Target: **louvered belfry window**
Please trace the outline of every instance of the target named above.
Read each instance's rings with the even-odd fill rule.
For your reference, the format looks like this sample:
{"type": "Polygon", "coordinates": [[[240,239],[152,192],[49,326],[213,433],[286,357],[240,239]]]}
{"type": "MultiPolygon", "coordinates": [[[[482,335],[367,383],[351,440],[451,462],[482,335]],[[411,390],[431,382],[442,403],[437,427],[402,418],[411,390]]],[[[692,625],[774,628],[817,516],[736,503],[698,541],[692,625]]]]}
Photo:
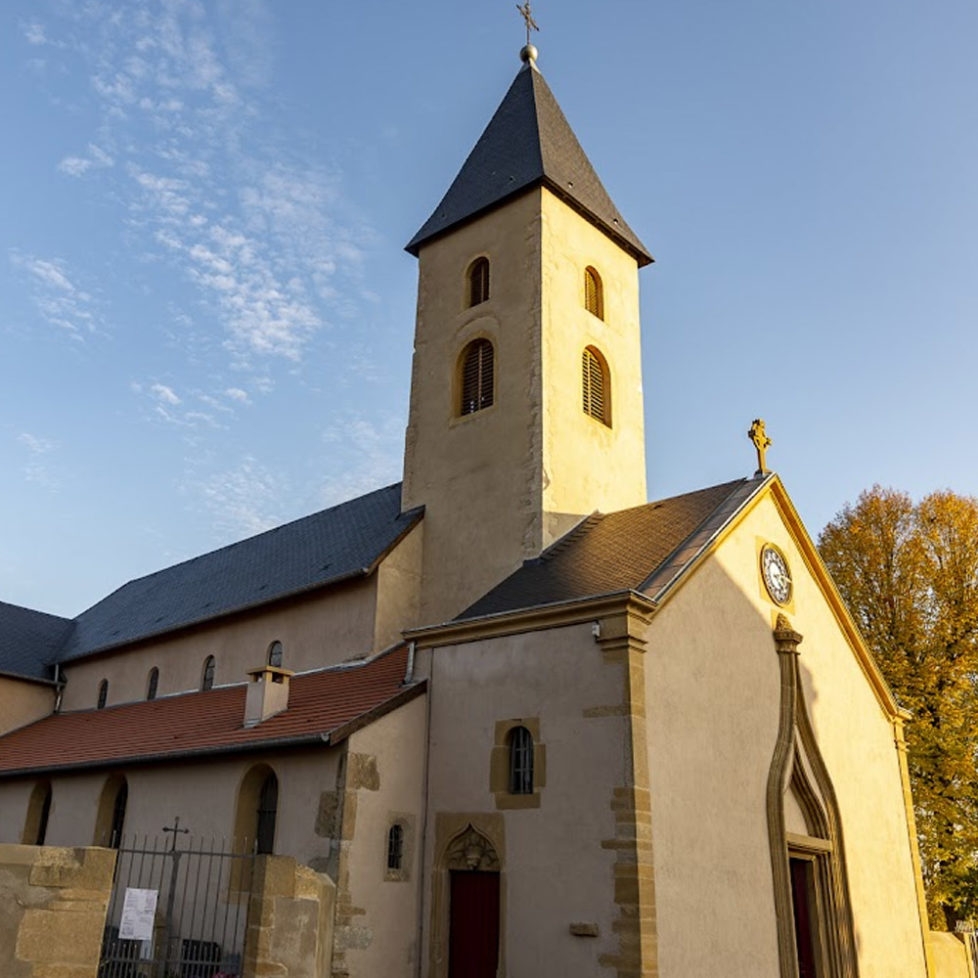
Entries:
{"type": "Polygon", "coordinates": [[[400,824],[396,823],[390,827],[388,835],[387,858],[387,867],[388,871],[398,871],[402,869],[403,857],[403,828],[400,824]]]}
{"type": "Polygon", "coordinates": [[[589,266],[585,271],[585,306],[587,310],[599,319],[604,319],[603,293],[603,286],[600,276],[594,268],[589,266]]]}
{"type": "Polygon", "coordinates": [[[494,364],[494,352],[492,344],[488,340],[480,339],[470,343],[465,352],[462,365],[460,414],[465,415],[470,414],[493,405],[494,364]]]}
{"type": "Polygon", "coordinates": [[[584,412],[594,418],[610,426],[610,385],[606,365],[600,353],[590,346],[582,352],[582,404],[584,412]]]}
{"type": "Polygon", "coordinates": [[[482,257],[475,260],[469,268],[469,306],[476,306],[489,299],[489,274],[490,266],[487,258],[482,257]]]}

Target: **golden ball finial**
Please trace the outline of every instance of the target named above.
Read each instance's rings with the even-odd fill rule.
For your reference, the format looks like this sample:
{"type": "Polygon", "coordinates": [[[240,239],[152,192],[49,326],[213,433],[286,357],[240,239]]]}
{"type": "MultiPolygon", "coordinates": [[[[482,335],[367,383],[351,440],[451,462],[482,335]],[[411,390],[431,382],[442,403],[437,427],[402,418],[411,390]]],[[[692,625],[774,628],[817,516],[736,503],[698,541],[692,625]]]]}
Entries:
{"type": "Polygon", "coordinates": [[[523,62],[526,63],[536,62],[538,55],[538,49],[532,44],[528,43],[520,50],[520,57],[523,62]]]}

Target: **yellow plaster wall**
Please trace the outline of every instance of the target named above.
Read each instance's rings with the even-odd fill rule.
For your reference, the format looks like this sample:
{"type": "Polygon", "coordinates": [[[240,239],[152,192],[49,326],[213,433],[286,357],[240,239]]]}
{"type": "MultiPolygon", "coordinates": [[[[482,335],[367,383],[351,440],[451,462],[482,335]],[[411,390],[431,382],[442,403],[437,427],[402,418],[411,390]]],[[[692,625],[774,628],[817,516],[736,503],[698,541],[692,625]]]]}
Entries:
{"type": "Polygon", "coordinates": [[[765,810],[765,786],[778,728],[779,668],[771,631],[778,609],[765,594],[758,572],[758,548],[764,540],[775,543],[787,556],[796,588],[787,615],[804,640],[800,648],[800,669],[807,708],[840,805],[861,978],[924,978],[925,964],[898,759],[892,727],[770,495],[766,495],[654,618],[647,660],[649,737],[661,974],[668,977],[707,973],[720,962],[733,973],[777,975],[772,883],[765,810]],[[697,940],[689,940],[690,915],[703,912],[703,884],[710,889],[709,926],[697,928],[697,940]]]}
{"type": "Polygon", "coordinates": [[[420,839],[425,759],[424,754],[427,704],[424,697],[419,697],[352,735],[349,741],[349,758],[346,781],[347,799],[356,796],[344,815],[344,840],[349,842],[340,904],[345,898],[350,916],[336,931],[337,952],[343,955],[343,973],[355,978],[371,978],[378,975],[415,975],[418,949],[418,895],[420,887],[420,839]],[[405,828],[405,870],[403,879],[386,879],[387,833],[396,818],[405,828]]]}
{"type": "Polygon", "coordinates": [[[447,880],[438,881],[437,825],[444,821],[463,828],[473,818],[477,825],[499,825],[504,844],[501,884],[503,951],[499,975],[548,978],[608,974],[599,959],[619,952],[615,897],[615,851],[601,844],[616,835],[615,790],[626,781],[628,760],[624,745],[628,720],[621,709],[624,680],[621,664],[607,663],[587,624],[438,648],[419,657],[419,666],[429,675],[431,707],[427,837],[425,847],[424,976],[442,978],[447,972],[447,880]],[[546,745],[546,784],[540,793],[540,807],[499,810],[492,790],[491,763],[497,721],[538,717],[541,742],[546,745]],[[596,925],[598,937],[571,936],[570,924],[596,925]],[[434,891],[440,892],[439,904],[433,905],[434,891]]]}
{"type": "MultiPolygon", "coordinates": [[[[103,677],[109,680],[108,705],[145,699],[149,670],[154,666],[159,668],[158,696],[200,688],[205,657],[215,655],[215,686],[246,681],[246,671],[265,662],[269,644],[276,639],[284,643],[284,666],[299,672],[364,656],[385,646],[376,644],[377,606],[377,574],[368,578],[231,618],[224,619],[116,652],[64,664],[63,670],[67,680],[63,703],[64,710],[93,708],[97,703],[98,686],[103,677]]],[[[390,637],[391,623],[384,617],[385,640],[390,637]]]]}
{"type": "Polygon", "coordinates": [[[54,706],[54,687],[8,677],[0,676],[0,735],[42,718],[50,713],[54,706]]]}
{"type": "Polygon", "coordinates": [[[423,521],[405,536],[398,545],[381,563],[376,572],[376,603],[373,648],[379,651],[398,642],[403,631],[420,623],[421,578],[424,525],[423,521]]]}
{"type": "Polygon", "coordinates": [[[420,252],[417,314],[409,420],[406,436],[403,508],[425,504],[422,619],[427,622],[449,619],[540,548],[542,533],[539,503],[541,438],[539,313],[540,305],[540,192],[532,192],[428,244],[420,252]],[[458,417],[456,375],[460,355],[471,339],[487,337],[494,345],[495,393],[493,406],[463,417],[458,417]],[[489,301],[467,309],[466,273],[472,261],[483,254],[491,259],[489,301]]]}
{"type": "Polygon", "coordinates": [[[968,954],[964,941],[961,937],[955,934],[943,932],[928,932],[928,942],[933,963],[933,978],[974,978],[973,969],[969,967],[968,954]]]}
{"type": "Polygon", "coordinates": [[[542,190],[542,253],[543,475],[544,547],[593,510],[611,512],[647,502],[639,308],[639,272],[636,260],[552,193],[542,190]],[[586,346],[595,346],[607,360],[611,379],[612,423],[611,428],[585,414],[581,406],[581,357],[586,346]],[[584,307],[584,272],[591,265],[601,276],[604,298],[604,320],[592,315],[584,307]]]}
{"type": "Polygon", "coordinates": [[[646,501],[636,261],[545,189],[535,189],[422,247],[419,258],[418,306],[409,422],[406,437],[403,506],[425,505],[422,620],[428,623],[449,619],[594,509],[614,510],[646,501]],[[460,354],[471,340],[482,337],[494,343],[494,405],[459,418],[457,375],[460,354]],[[611,429],[582,413],[581,358],[585,346],[593,343],[606,355],[612,376],[613,425],[611,429]],[[479,255],[490,258],[490,300],[467,309],[466,271],[479,255]],[[584,309],[584,269],[591,264],[599,270],[604,284],[606,319],[603,323],[584,309]]]}

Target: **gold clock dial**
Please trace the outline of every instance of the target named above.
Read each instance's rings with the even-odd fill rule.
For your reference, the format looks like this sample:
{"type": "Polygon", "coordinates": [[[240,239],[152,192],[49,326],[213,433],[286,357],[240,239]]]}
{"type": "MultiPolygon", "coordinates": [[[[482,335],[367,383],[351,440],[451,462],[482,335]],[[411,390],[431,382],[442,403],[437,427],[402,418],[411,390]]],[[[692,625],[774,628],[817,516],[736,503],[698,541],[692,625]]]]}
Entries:
{"type": "Polygon", "coordinates": [[[770,544],[766,544],[761,550],[761,572],[765,587],[773,601],[780,605],[785,605],[790,601],[792,593],[792,581],[786,559],[779,549],[770,544]]]}

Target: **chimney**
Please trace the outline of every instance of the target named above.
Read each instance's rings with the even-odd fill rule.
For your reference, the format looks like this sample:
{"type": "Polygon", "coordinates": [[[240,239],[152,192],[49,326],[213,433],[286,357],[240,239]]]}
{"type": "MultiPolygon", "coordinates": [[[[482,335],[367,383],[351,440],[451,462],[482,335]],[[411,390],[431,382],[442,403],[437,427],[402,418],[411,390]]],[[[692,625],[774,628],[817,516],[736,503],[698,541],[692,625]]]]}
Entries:
{"type": "Polygon", "coordinates": [[[279,667],[265,665],[248,671],[250,680],[246,693],[244,727],[253,727],[288,708],[290,678],[294,675],[293,671],[279,667]]]}

